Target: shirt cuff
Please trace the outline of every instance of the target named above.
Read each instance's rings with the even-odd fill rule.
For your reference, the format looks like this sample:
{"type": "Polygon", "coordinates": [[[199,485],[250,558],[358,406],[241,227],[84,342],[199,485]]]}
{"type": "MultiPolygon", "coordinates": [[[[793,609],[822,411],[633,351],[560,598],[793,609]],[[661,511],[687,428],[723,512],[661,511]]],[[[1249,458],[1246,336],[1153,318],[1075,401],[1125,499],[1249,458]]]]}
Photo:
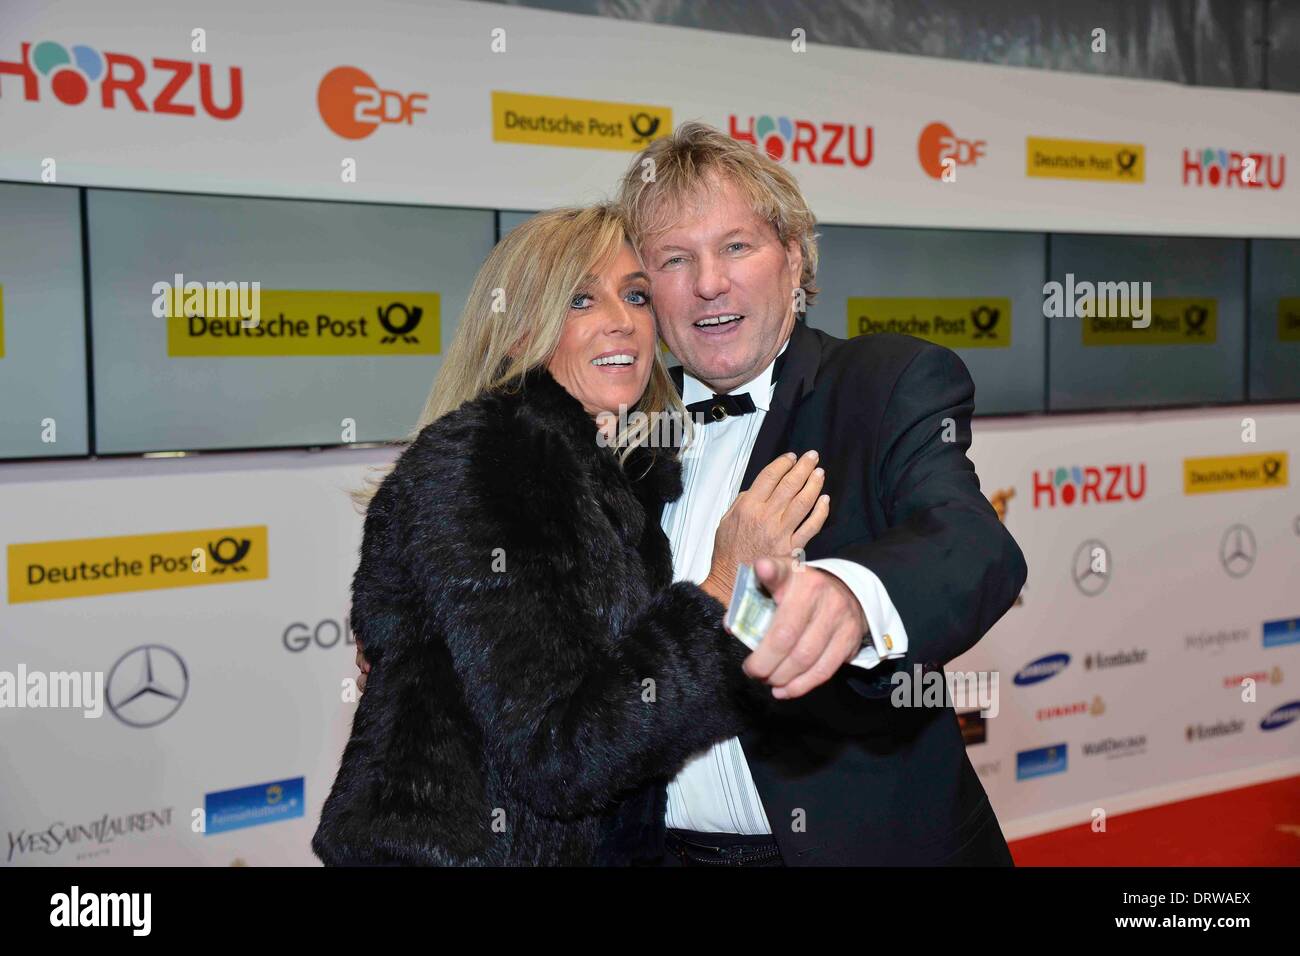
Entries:
{"type": "Polygon", "coordinates": [[[907,649],[907,634],[900,615],[894,606],[883,584],[875,574],[865,567],[847,559],[828,558],[805,562],[806,566],[822,570],[835,576],[849,588],[863,610],[868,624],[870,639],[849,663],[869,669],[878,665],[882,659],[892,659],[904,656],[907,649]]]}

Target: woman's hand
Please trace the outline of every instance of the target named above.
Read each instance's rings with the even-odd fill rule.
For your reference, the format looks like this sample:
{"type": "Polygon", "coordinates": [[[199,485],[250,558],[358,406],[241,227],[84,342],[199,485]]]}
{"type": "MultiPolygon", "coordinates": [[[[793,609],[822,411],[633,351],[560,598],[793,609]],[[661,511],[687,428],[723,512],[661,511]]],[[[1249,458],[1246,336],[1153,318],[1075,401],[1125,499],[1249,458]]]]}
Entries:
{"type": "Polygon", "coordinates": [[[820,494],[824,479],[824,470],[816,467],[819,453],[810,450],[800,459],[790,452],[776,459],[760,472],[749,489],[740,494],[724,516],[716,532],[711,571],[701,587],[726,605],[730,601],[732,587],[740,564],[752,563],[760,557],[792,557],[821,529],[829,512],[829,496],[820,494]]]}
{"type": "Polygon", "coordinates": [[[371,666],[364,656],[362,644],[360,640],[356,640],[356,662],[359,672],[357,680],[358,693],[364,693],[365,686],[371,666]]]}

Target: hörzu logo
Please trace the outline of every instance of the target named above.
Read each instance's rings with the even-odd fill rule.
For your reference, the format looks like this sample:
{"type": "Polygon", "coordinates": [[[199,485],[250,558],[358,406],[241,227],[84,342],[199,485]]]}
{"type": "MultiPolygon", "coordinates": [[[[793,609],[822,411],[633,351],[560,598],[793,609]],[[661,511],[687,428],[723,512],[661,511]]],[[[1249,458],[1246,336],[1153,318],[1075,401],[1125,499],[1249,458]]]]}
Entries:
{"type": "Polygon", "coordinates": [[[812,164],[835,166],[851,165],[860,168],[868,167],[873,157],[873,128],[867,125],[857,126],[851,123],[812,122],[788,117],[750,116],[742,120],[734,113],[729,118],[729,133],[736,140],[748,143],[762,150],[774,161],[806,162],[812,164]]]}
{"type": "Polygon", "coordinates": [[[229,120],[239,115],[243,106],[242,75],[239,67],[228,67],[226,106],[218,105],[214,89],[212,65],[198,63],[198,107],[194,102],[192,88],[186,88],[195,71],[195,63],[173,59],[155,58],[151,60],[152,74],[141,60],[131,55],[99,51],[87,45],[64,46],[58,43],[47,41],[35,44],[21,43],[21,58],[15,62],[0,61],[0,97],[4,92],[6,75],[21,78],[24,100],[31,102],[41,100],[40,79],[44,78],[52,95],[62,104],[76,106],[90,98],[92,84],[99,83],[99,102],[104,109],[116,109],[123,102],[137,112],[195,116],[198,108],[214,119],[229,120]],[[160,86],[149,103],[142,94],[143,86],[155,76],[160,80],[150,86],[160,86]]]}
{"type": "Polygon", "coordinates": [[[1146,463],[1133,464],[1107,464],[1100,467],[1060,467],[1043,471],[1035,471],[1033,475],[1033,508],[1081,505],[1106,502],[1138,501],[1144,496],[1146,488],[1146,463]]]}
{"type": "Polygon", "coordinates": [[[1202,150],[1183,149],[1182,168],[1183,185],[1231,188],[1261,188],[1281,189],[1285,178],[1285,155],[1253,152],[1247,153],[1222,149],[1207,148],[1202,150]]]}

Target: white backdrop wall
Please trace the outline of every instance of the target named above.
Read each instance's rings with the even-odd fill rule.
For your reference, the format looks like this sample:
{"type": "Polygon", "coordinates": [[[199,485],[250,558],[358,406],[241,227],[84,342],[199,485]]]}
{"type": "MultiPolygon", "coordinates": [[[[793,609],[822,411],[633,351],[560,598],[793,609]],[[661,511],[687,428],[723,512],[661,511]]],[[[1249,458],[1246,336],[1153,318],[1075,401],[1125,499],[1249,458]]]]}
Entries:
{"type": "Polygon", "coordinates": [[[656,137],[687,118],[753,135],[783,151],[821,221],[828,223],[1253,236],[1300,236],[1295,170],[1284,169],[1300,152],[1300,98],[1293,94],[1200,88],[817,46],[795,53],[790,35],[767,39],[470,2],[290,3],[122,0],[108,9],[93,0],[8,0],[0,9],[0,115],[5,131],[0,178],[43,182],[53,160],[58,183],[524,209],[596,199],[608,193],[638,147],[636,128],[656,137]],[[580,129],[567,135],[493,129],[511,106],[520,118],[571,116],[580,129]],[[953,183],[935,177],[944,147],[956,163],[953,183]],[[1255,186],[1242,185],[1243,162],[1253,156],[1255,186]],[[1078,169],[1033,164],[1038,152],[1078,169]],[[204,51],[195,53],[194,30],[203,30],[204,51]],[[355,162],[355,181],[343,181],[347,161],[355,162]],[[587,102],[540,102],[521,95],[587,102]]]}
{"type": "MultiPolygon", "coordinates": [[[[109,707],[96,719],[68,710],[0,709],[0,827],[5,864],[311,864],[309,840],[346,740],[355,704],[342,701],[341,683],[356,672],[345,623],[361,525],[343,494],[385,450],[341,449],[322,453],[271,452],[178,459],[9,465],[0,472],[0,523],[11,583],[0,611],[0,671],[110,671],[109,707]],[[13,603],[14,544],[180,531],[265,527],[265,579],[13,603]],[[226,832],[194,833],[194,811],[206,807],[210,822],[224,802],[226,832]],[[151,645],[152,676],[138,648],[151,645]],[[132,699],[151,677],[155,693],[132,699]]],[[[1300,705],[1300,502],[1290,478],[1256,489],[1184,494],[1184,460],[1192,458],[1300,452],[1300,407],[1253,409],[1259,443],[1241,444],[1241,409],[977,422],[973,455],[986,495],[1010,492],[1004,519],[1026,553],[1031,573],[1022,600],[950,671],[989,670],[999,674],[999,709],[968,748],[1009,837],[1087,820],[1094,807],[1114,812],[1300,771],[1300,705]],[[1143,469],[1142,496],[1074,504],[1034,494],[1035,475],[1074,467],[1143,469]],[[1089,596],[1075,584],[1075,555],[1081,543],[1101,541],[1110,562],[1106,588],[1089,596]],[[1231,525],[1249,528],[1249,569],[1239,578],[1227,573],[1220,554],[1236,562],[1231,525]],[[1013,679],[1036,661],[1061,655],[1069,662],[1045,680],[1019,687],[1013,679]],[[1059,773],[1023,777],[1017,768],[1037,766],[1029,752],[1056,746],[1059,773]],[[1242,677],[1256,680],[1256,701],[1242,701],[1242,677]]]]}

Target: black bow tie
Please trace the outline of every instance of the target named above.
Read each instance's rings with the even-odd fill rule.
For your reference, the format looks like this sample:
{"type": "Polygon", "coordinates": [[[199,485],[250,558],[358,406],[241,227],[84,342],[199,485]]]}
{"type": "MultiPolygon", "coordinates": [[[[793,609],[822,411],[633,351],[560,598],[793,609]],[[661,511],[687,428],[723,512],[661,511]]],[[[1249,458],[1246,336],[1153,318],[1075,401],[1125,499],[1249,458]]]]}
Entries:
{"type": "Polygon", "coordinates": [[[702,414],[704,424],[723,420],[732,416],[748,414],[757,410],[752,397],[746,392],[738,395],[716,394],[711,398],[686,405],[687,410],[693,417],[702,414]]]}
{"type": "MultiPolygon", "coordinates": [[[[752,413],[757,410],[752,398],[747,392],[735,395],[715,394],[712,398],[687,404],[686,409],[694,417],[702,413],[704,424],[725,420],[729,417],[752,413]]],[[[771,381],[773,388],[777,382],[789,349],[787,348],[774,362],[771,381]]]]}

